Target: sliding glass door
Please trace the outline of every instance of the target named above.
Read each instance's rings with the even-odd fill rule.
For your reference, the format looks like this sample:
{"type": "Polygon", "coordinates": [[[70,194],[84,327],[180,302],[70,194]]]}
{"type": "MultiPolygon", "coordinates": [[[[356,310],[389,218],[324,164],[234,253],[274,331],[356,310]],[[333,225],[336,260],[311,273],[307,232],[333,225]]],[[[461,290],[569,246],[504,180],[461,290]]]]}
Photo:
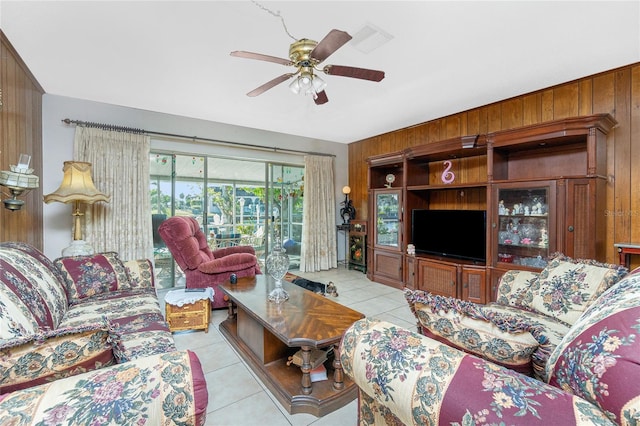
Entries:
{"type": "Polygon", "coordinates": [[[268,194],[272,223],[272,233],[273,241],[270,245],[271,247],[278,242],[283,245],[290,259],[291,268],[299,268],[302,235],[303,215],[304,167],[276,164],[269,165],[268,194]]]}
{"type": "Polygon", "coordinates": [[[152,217],[154,237],[154,255],[158,287],[184,286],[184,277],[156,231],[162,221],[171,216],[192,216],[198,221],[212,249],[236,245],[251,245],[262,263],[272,243],[269,238],[274,229],[292,259],[292,269],[298,268],[302,231],[302,213],[303,167],[235,159],[162,153],[151,153],[151,179],[152,217]]]}

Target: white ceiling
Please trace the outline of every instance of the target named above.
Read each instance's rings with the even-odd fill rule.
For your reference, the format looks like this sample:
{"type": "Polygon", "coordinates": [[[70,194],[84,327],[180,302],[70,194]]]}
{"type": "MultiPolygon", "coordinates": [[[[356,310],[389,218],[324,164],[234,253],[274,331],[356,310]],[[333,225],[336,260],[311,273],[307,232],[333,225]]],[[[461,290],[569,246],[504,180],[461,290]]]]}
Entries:
{"type": "Polygon", "coordinates": [[[333,27],[354,34],[370,23],[393,35],[394,39],[366,55],[348,43],[322,63],[385,70],[386,78],[380,83],[326,75],[328,103],[318,107],[309,96],[293,95],[284,83],[253,99],[244,94],[291,69],[280,64],[230,57],[231,50],[244,50],[286,58],[291,40],[279,19],[250,1],[0,1],[0,26],[47,93],[332,141],[347,143],[640,61],[640,9],[638,1],[529,1],[464,2],[456,1],[301,1],[259,2],[267,9],[281,14],[290,33],[297,38],[308,38],[320,41],[333,27]]]}

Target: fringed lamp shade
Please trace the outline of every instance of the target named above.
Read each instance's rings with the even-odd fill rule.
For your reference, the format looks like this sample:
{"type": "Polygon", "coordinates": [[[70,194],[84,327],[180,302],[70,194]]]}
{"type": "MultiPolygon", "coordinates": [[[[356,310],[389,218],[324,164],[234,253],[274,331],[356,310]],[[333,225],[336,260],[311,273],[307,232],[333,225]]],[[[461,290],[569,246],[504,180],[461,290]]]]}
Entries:
{"type": "Polygon", "coordinates": [[[81,216],[85,215],[80,210],[80,203],[92,204],[99,201],[110,202],[110,196],[100,192],[94,185],[91,174],[91,163],[74,161],[65,161],[63,168],[64,175],[62,183],[58,189],[52,193],[45,196],[44,200],[46,204],[55,201],[63,203],[74,203],[73,213],[74,219],[73,241],[71,246],[63,250],[63,256],[92,254],[93,250],[91,246],[82,239],[81,222],[81,216]]]}
{"type": "Polygon", "coordinates": [[[52,193],[45,196],[44,200],[46,204],[54,201],[65,203],[78,201],[90,204],[100,201],[109,202],[111,197],[101,192],[94,185],[91,174],[91,163],[85,162],[69,161],[65,161],[63,169],[64,175],[63,180],[59,188],[52,193]]]}

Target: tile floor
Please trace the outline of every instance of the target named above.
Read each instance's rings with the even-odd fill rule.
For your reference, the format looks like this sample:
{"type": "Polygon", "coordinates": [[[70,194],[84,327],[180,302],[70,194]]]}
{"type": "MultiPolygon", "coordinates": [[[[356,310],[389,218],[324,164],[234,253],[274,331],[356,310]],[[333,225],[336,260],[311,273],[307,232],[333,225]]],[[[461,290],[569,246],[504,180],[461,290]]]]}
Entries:
{"type": "MultiPolygon", "coordinates": [[[[207,425],[226,426],[241,426],[248,425],[281,426],[329,425],[333,426],[357,425],[357,409],[355,400],[338,410],[319,418],[309,414],[289,414],[262,384],[218,331],[218,324],[226,318],[227,310],[213,310],[211,324],[208,334],[201,331],[175,333],[174,338],[179,349],[190,349],[197,353],[202,363],[208,385],[209,399],[207,425]]],[[[369,317],[375,317],[411,329],[415,329],[415,321],[401,290],[369,281],[363,273],[340,267],[329,271],[297,274],[312,280],[327,283],[331,281],[337,286],[338,296],[334,300],[362,313],[369,317]]],[[[159,290],[159,299],[163,301],[166,290],[159,290]]]]}

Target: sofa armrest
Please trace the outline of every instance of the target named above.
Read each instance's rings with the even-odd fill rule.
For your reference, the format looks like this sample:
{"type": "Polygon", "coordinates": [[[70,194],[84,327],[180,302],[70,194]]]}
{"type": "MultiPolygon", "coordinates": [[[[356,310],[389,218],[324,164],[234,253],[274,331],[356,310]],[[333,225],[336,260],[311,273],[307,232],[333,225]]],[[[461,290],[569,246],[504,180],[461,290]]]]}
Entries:
{"type": "Polygon", "coordinates": [[[117,336],[112,332],[110,324],[106,320],[95,324],[87,324],[77,327],[64,327],[53,330],[39,330],[35,334],[7,340],[0,342],[0,394],[6,393],[35,386],[41,384],[115,364],[116,360],[114,348],[118,343],[117,336]]]}
{"type": "Polygon", "coordinates": [[[205,378],[198,357],[191,351],[181,351],[155,355],[56,381],[51,383],[0,395],[0,417],[4,423],[20,425],[43,424],[144,424],[150,425],[179,424],[202,425],[205,421],[208,398],[205,378]]]}
{"type": "Polygon", "coordinates": [[[371,404],[367,408],[360,407],[361,424],[384,424],[391,413],[406,425],[471,424],[526,424],[534,422],[541,424],[611,424],[607,417],[592,404],[552,386],[450,347],[434,340],[389,323],[365,318],[356,322],[346,331],[341,343],[340,360],[346,374],[352,378],[363,394],[360,403],[371,404]]]}
{"type": "Polygon", "coordinates": [[[436,295],[423,291],[405,289],[405,297],[418,321],[419,332],[426,336],[524,374],[533,375],[532,355],[548,341],[543,329],[533,321],[528,322],[521,317],[493,310],[489,307],[458,299],[436,295]]]}

